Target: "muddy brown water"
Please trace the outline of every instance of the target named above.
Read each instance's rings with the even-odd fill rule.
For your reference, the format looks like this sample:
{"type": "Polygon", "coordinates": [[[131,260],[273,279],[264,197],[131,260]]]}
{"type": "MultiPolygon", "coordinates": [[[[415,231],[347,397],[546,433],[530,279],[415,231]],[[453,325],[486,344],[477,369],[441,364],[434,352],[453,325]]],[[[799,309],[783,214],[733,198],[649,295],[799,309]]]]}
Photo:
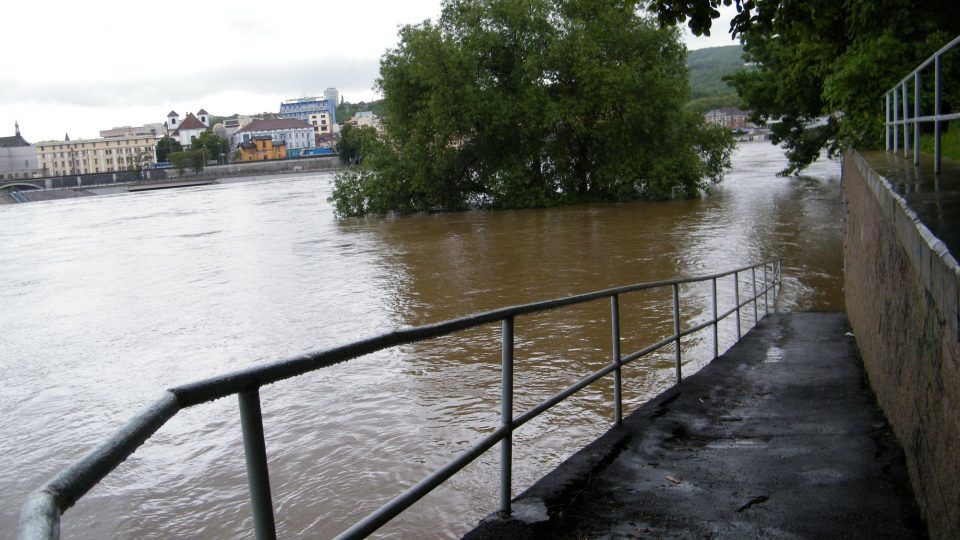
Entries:
{"type": "MultiPolygon", "coordinates": [[[[778,310],[842,310],[839,164],[819,161],[802,177],[776,178],[784,163],[781,152],[764,142],[740,145],[732,174],[708,196],[692,201],[590,205],[551,209],[336,220],[327,201],[331,177],[319,173],[184,189],[0,206],[0,329],[0,498],[0,532],[12,538],[25,494],[86,453],[170,386],[408,326],[440,321],[488,309],[639,282],[710,273],[774,257],[783,257],[784,283],[778,310]]],[[[331,537],[451,459],[499,425],[500,327],[493,325],[433,341],[390,350],[260,389],[279,537],[331,537]]],[[[66,538],[219,538],[252,536],[236,399],[224,399],[181,412],[62,518],[66,538]]],[[[610,305],[600,302],[517,319],[515,412],[521,412],[610,361],[610,305]]],[[[514,444],[514,495],[606,429],[612,417],[612,385],[605,379],[517,431],[514,444]]],[[[456,538],[497,506],[499,454],[496,448],[377,533],[383,538],[456,538]]],[[[625,354],[672,333],[669,289],[628,295],[621,300],[625,354]]],[[[663,350],[626,369],[626,411],[672,384],[672,350],[663,350]]],[[[686,326],[710,316],[709,284],[681,287],[682,317],[686,326]]],[[[685,370],[694,371],[712,355],[712,335],[704,331],[683,341],[685,370]]],[[[733,304],[732,280],[718,283],[721,311],[733,304]]],[[[735,332],[732,318],[720,325],[721,348],[731,345],[735,332]]],[[[754,320],[749,309],[741,317],[746,330],[754,320]]]]}

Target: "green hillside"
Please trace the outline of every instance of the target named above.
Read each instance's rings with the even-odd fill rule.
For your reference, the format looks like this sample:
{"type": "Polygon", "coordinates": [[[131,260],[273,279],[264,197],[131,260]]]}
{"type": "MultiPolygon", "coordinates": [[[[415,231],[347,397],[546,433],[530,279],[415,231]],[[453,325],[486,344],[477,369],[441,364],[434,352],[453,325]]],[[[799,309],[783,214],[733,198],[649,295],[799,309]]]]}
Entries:
{"type": "Polygon", "coordinates": [[[722,77],[736,72],[743,68],[742,52],[742,46],[738,45],[708,48],[688,52],[687,65],[689,69],[689,77],[692,95],[694,99],[732,94],[734,90],[723,81],[722,77]]]}

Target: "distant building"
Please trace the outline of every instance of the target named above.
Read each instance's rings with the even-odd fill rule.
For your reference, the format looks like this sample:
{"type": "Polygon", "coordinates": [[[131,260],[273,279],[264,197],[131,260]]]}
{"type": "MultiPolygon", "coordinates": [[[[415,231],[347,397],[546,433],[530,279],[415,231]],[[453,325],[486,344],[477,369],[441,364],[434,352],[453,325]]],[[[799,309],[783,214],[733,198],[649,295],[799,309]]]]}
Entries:
{"type": "Polygon", "coordinates": [[[723,108],[711,110],[704,115],[705,122],[723,126],[732,130],[736,129],[743,130],[747,129],[747,120],[749,113],[736,108],[723,108]]]}
{"type": "Polygon", "coordinates": [[[379,132],[383,132],[383,126],[380,117],[376,116],[370,111],[360,111],[355,114],[350,123],[358,127],[368,126],[373,127],[379,132]]]}
{"type": "Polygon", "coordinates": [[[21,178],[28,178],[41,175],[35,148],[21,136],[19,125],[15,121],[15,135],[7,137],[0,137],[0,181],[21,178]]]}
{"type": "Polygon", "coordinates": [[[254,121],[254,117],[242,115],[238,115],[233,117],[224,119],[223,121],[213,126],[214,133],[228,140],[231,140],[234,134],[242,128],[254,121]]]}
{"type": "Polygon", "coordinates": [[[66,136],[64,141],[43,141],[35,144],[38,164],[45,176],[55,176],[123,171],[149,167],[156,162],[156,138],[149,134],[136,134],[92,139],[70,140],[66,136]]]}
{"type": "MultiPolygon", "coordinates": [[[[178,128],[172,132],[171,136],[179,142],[184,149],[189,148],[192,143],[193,137],[198,137],[207,130],[209,126],[192,113],[188,113],[187,117],[180,123],[178,128]]],[[[206,119],[206,114],[202,116],[206,119]]]]}
{"type": "Polygon", "coordinates": [[[332,134],[332,116],[328,113],[314,113],[309,115],[308,120],[308,124],[312,126],[314,130],[315,137],[319,140],[325,136],[332,134]]]}
{"type": "Polygon", "coordinates": [[[240,157],[240,161],[257,161],[277,159],[284,159],[287,157],[286,144],[282,141],[278,142],[268,135],[257,135],[252,137],[249,141],[239,144],[240,157]]]}
{"type": "Polygon", "coordinates": [[[299,156],[301,151],[315,147],[315,137],[313,127],[298,119],[286,118],[287,119],[255,120],[239,130],[233,135],[232,142],[233,147],[237,148],[246,143],[251,143],[259,136],[269,136],[275,144],[284,143],[286,156],[293,157],[299,156]]]}
{"type": "Polygon", "coordinates": [[[280,118],[293,118],[298,119],[304,122],[308,122],[310,114],[329,113],[333,123],[336,123],[336,101],[328,99],[325,97],[306,97],[297,99],[287,100],[281,103],[279,114],[280,118]]]}
{"type": "Polygon", "coordinates": [[[195,114],[188,112],[186,117],[181,121],[179,115],[174,111],[170,111],[167,116],[167,121],[165,122],[166,134],[176,140],[185,148],[189,147],[193,137],[197,137],[210,127],[209,114],[202,108],[195,114]]]}
{"type": "Polygon", "coordinates": [[[324,90],[324,96],[325,99],[334,103],[334,107],[340,103],[340,98],[339,91],[335,87],[331,87],[324,90]]]}
{"type": "Polygon", "coordinates": [[[166,133],[163,123],[153,123],[135,127],[127,126],[115,127],[108,130],[103,130],[99,131],[100,137],[107,138],[126,136],[151,136],[158,139],[163,137],[166,133]]]}

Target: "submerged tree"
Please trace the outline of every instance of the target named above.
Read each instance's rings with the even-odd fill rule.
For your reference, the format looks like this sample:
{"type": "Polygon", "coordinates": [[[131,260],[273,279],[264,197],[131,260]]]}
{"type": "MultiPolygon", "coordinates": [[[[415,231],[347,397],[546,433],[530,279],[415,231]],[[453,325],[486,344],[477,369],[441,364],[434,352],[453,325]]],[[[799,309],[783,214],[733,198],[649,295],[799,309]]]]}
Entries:
{"type": "Polygon", "coordinates": [[[621,200],[643,197],[692,196],[719,179],[728,165],[733,143],[725,130],[704,125],[702,117],[684,108],[689,98],[684,49],[676,29],[665,29],[641,15],[641,2],[596,0],[446,0],[439,20],[401,29],[399,46],[383,55],[379,82],[385,135],[375,143],[365,145],[364,165],[339,174],[331,197],[341,215],[467,208],[472,206],[529,207],[592,200],[621,200]]]}
{"type": "MultiPolygon", "coordinates": [[[[739,14],[731,21],[730,33],[743,41],[746,59],[756,68],[738,73],[732,80],[746,107],[752,110],[755,121],[772,121],[773,142],[786,147],[789,164],[784,173],[795,173],[811,163],[825,150],[833,156],[848,146],[873,147],[883,146],[883,122],[882,95],[923,61],[960,32],[960,2],[940,0],[854,0],[843,2],[827,0],[656,0],[650,5],[665,26],[686,21],[695,34],[709,34],[720,5],[736,5],[739,14]]],[[[960,106],[959,95],[947,96],[947,108],[960,106]]],[[[946,65],[957,79],[959,62],[946,65]]],[[[928,75],[924,84],[931,85],[933,77],[928,75]]]]}
{"type": "Polygon", "coordinates": [[[363,159],[377,143],[377,134],[375,128],[368,126],[363,126],[357,127],[350,124],[345,124],[340,132],[340,138],[336,146],[340,162],[349,164],[356,163],[361,163],[363,159]]]}

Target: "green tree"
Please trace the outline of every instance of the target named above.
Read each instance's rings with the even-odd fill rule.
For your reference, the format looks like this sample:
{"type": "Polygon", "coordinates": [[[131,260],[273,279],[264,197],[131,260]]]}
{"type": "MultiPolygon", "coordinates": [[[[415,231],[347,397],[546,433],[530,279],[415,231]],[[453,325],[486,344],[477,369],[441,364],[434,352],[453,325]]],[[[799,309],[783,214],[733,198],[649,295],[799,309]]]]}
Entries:
{"type": "Polygon", "coordinates": [[[170,161],[169,154],[173,152],[178,152],[182,151],[182,147],[179,142],[169,136],[165,136],[157,142],[156,151],[158,162],[165,162],[170,161]]]}
{"type": "Polygon", "coordinates": [[[137,178],[142,178],[142,170],[151,162],[151,153],[147,151],[141,151],[133,154],[127,154],[124,159],[126,167],[126,170],[131,170],[137,172],[137,178]]]}
{"type": "Polygon", "coordinates": [[[596,200],[620,200],[644,197],[692,196],[720,179],[732,152],[732,139],[724,130],[703,125],[702,117],[683,107],[689,99],[685,51],[676,29],[663,28],[638,14],[640,3],[599,0],[446,0],[439,21],[401,28],[399,45],[384,55],[377,85],[383,96],[381,106],[386,135],[365,154],[363,167],[342,172],[336,179],[332,198],[341,214],[425,211],[438,208],[453,210],[472,206],[528,207],[596,200]]]}
{"type": "MultiPolygon", "coordinates": [[[[777,121],[772,124],[773,142],[785,146],[789,164],[784,173],[795,173],[811,163],[825,150],[833,156],[849,146],[868,148],[883,146],[883,112],[880,104],[882,95],[930,55],[960,32],[960,3],[943,0],[851,0],[843,3],[830,0],[655,0],[651,6],[665,25],[686,21],[695,34],[709,34],[720,5],[736,5],[739,14],[731,21],[730,33],[743,41],[746,59],[754,63],[754,69],[740,72],[731,79],[746,107],[752,110],[755,121],[777,121]],[[826,123],[813,121],[827,116],[826,123]]],[[[947,109],[960,107],[960,99],[954,95],[947,98],[947,109]]],[[[959,76],[958,63],[952,63],[954,81],[959,76]]]]}
{"type": "Polygon", "coordinates": [[[204,148],[197,150],[193,149],[179,152],[174,152],[170,154],[170,162],[178,172],[182,176],[188,167],[198,173],[204,170],[206,158],[208,157],[204,148]]]}
{"type": "Polygon", "coordinates": [[[229,142],[226,138],[219,136],[209,130],[200,134],[200,137],[193,137],[191,141],[191,149],[202,153],[201,158],[222,160],[229,152],[229,142]]]}
{"type": "Polygon", "coordinates": [[[189,152],[178,151],[169,153],[169,161],[177,171],[179,175],[183,175],[187,167],[192,166],[192,157],[189,152]]]}
{"type": "Polygon", "coordinates": [[[370,153],[378,142],[376,130],[369,126],[356,127],[347,123],[341,130],[340,137],[336,147],[341,163],[356,164],[361,163],[364,156],[370,153]]]}

